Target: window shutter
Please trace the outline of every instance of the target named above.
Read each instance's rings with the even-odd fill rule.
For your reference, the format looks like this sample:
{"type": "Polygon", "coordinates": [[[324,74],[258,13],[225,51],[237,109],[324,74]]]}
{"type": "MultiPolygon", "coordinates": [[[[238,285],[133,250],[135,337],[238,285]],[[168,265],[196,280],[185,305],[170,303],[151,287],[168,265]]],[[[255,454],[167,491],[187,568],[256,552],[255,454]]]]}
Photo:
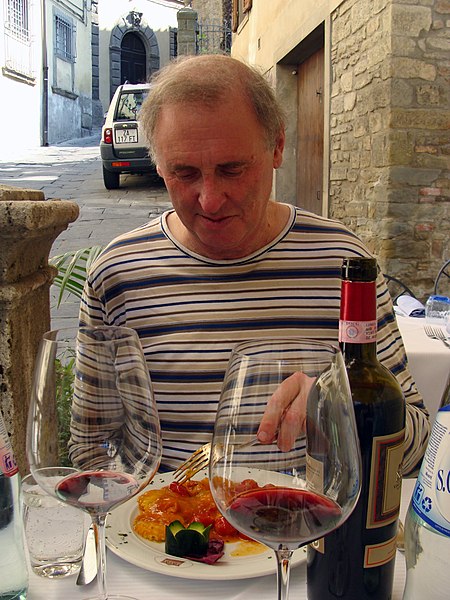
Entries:
{"type": "Polygon", "coordinates": [[[232,32],[236,32],[238,28],[239,20],[239,0],[233,0],[232,5],[232,32]]]}

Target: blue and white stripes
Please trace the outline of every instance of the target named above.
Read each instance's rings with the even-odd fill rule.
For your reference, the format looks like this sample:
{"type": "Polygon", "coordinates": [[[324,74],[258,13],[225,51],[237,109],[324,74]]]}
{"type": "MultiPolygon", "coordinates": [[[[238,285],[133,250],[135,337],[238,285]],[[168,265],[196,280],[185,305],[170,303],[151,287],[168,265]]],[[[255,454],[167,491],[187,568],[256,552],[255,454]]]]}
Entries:
{"type": "MultiPolygon", "coordinates": [[[[221,384],[231,349],[238,342],[249,338],[288,335],[338,343],[338,330],[342,258],[349,256],[371,256],[362,242],[340,223],[291,207],[291,217],[283,232],[269,245],[242,259],[216,261],[192,253],[172,237],[167,225],[167,213],[145,225],[116,239],[104,250],[91,269],[81,305],[80,321],[84,324],[122,325],[136,329],[141,341],[154,387],[163,435],[163,469],[172,471],[200,445],[211,439],[221,384]]],[[[408,403],[406,472],[411,470],[422,456],[429,432],[427,414],[406,365],[406,358],[386,285],[381,274],[378,281],[378,352],[381,360],[398,378],[408,403]]]]}

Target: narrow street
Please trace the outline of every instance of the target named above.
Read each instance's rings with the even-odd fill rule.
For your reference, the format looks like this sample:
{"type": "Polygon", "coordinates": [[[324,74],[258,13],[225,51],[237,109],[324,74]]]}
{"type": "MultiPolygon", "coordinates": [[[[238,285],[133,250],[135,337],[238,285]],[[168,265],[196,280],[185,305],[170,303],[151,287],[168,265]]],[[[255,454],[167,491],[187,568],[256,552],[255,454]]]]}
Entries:
{"type": "MultiPolygon", "coordinates": [[[[161,183],[150,176],[125,175],[121,177],[121,187],[117,190],[105,190],[102,178],[102,166],[99,153],[100,133],[89,137],[70,141],[60,145],[39,148],[10,155],[4,149],[0,157],[0,185],[6,185],[41,190],[48,200],[58,199],[75,201],[80,207],[80,216],[55,241],[52,248],[51,256],[78,249],[95,245],[105,245],[113,238],[142,224],[160,214],[171,205],[165,188],[161,183]]],[[[56,290],[52,289],[52,327],[56,328],[73,323],[78,312],[78,300],[70,295],[60,307],[56,308],[56,290]]]]}

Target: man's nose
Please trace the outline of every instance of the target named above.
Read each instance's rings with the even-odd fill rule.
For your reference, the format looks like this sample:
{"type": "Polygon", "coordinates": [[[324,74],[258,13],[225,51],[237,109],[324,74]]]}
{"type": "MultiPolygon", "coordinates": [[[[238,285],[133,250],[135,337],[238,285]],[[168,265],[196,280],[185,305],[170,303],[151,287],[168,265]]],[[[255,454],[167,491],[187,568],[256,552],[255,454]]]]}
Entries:
{"type": "Polygon", "coordinates": [[[213,214],[218,213],[226,200],[226,196],[222,187],[215,177],[211,176],[207,176],[202,178],[200,185],[198,200],[202,209],[205,214],[213,214]]]}

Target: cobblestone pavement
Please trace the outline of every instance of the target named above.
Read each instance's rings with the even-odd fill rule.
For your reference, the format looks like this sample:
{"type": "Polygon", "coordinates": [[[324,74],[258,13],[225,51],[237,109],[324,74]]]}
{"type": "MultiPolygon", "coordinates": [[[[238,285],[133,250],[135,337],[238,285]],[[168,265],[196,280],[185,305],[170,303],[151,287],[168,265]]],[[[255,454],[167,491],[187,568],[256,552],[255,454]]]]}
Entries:
{"type": "MultiPolygon", "coordinates": [[[[43,191],[46,199],[60,199],[75,201],[80,206],[80,215],[55,241],[52,248],[51,256],[75,249],[96,245],[104,245],[117,235],[130,230],[146,222],[153,217],[159,215],[171,205],[164,185],[153,176],[121,175],[121,187],[117,190],[106,190],[103,184],[101,162],[99,152],[100,131],[91,136],[70,141],[63,144],[26,150],[8,155],[4,147],[0,152],[0,184],[35,189],[43,191]]],[[[52,327],[66,326],[75,322],[78,311],[78,301],[69,295],[58,309],[55,305],[56,290],[52,289],[52,327]]]]}

